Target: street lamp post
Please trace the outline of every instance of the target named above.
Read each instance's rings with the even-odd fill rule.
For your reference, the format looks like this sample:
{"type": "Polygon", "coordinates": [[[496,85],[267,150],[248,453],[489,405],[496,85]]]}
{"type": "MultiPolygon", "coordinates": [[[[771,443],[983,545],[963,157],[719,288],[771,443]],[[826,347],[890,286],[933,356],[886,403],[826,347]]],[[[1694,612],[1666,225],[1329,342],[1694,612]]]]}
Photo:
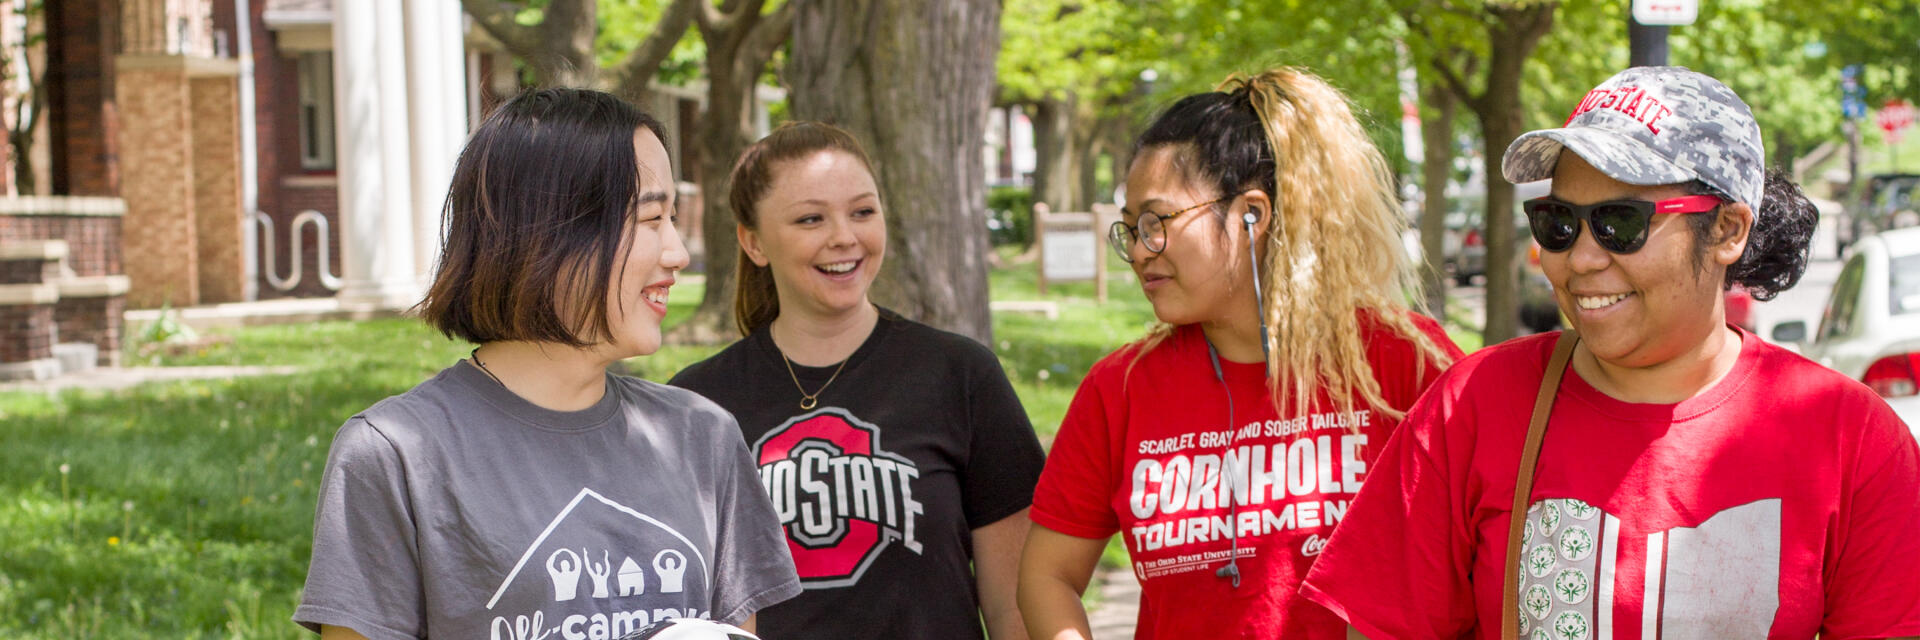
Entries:
{"type": "Polygon", "coordinates": [[[1632,16],[1628,15],[1628,32],[1630,43],[1630,67],[1653,66],[1664,66],[1668,64],[1669,56],[1668,38],[1670,26],[1655,26],[1642,24],[1632,16]]]}
{"type": "Polygon", "coordinates": [[[1668,34],[1670,26],[1682,26],[1692,24],[1698,15],[1699,0],[1633,0],[1628,17],[1628,31],[1630,46],[1630,65],[1635,67],[1644,66],[1663,66],[1669,64],[1668,34]]]}

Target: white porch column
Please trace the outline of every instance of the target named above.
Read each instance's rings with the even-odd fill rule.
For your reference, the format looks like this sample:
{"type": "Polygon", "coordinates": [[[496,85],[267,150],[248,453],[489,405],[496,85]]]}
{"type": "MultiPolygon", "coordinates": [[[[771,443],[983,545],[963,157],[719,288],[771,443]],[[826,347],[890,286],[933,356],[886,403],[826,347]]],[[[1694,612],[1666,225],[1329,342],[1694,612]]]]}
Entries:
{"type": "Polygon", "coordinates": [[[405,0],[407,69],[410,80],[407,91],[411,124],[413,204],[413,254],[417,280],[425,287],[431,280],[439,252],[441,213],[452,172],[467,133],[466,79],[463,14],[457,0],[405,0]]]}
{"type": "Polygon", "coordinates": [[[333,36],[338,187],[342,228],[344,285],[337,297],[344,307],[404,308],[418,302],[421,293],[415,267],[414,226],[406,65],[390,63],[407,58],[402,5],[391,0],[334,0],[333,36]]]}

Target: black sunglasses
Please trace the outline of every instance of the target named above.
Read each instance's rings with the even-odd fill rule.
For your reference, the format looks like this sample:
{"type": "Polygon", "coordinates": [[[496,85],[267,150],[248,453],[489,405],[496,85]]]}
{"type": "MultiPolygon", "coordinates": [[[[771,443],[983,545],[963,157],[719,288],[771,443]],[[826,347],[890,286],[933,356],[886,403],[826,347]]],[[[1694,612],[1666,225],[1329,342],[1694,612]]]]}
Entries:
{"type": "Polygon", "coordinates": [[[1657,201],[1622,199],[1584,205],[1569,203],[1550,196],[1527,200],[1523,206],[1534,239],[1543,250],[1559,253],[1570,250],[1579,237],[1581,220],[1585,219],[1599,247],[1616,254],[1630,254],[1640,249],[1646,241],[1653,214],[1709,213],[1723,204],[1720,198],[1708,195],[1695,195],[1657,201]]]}

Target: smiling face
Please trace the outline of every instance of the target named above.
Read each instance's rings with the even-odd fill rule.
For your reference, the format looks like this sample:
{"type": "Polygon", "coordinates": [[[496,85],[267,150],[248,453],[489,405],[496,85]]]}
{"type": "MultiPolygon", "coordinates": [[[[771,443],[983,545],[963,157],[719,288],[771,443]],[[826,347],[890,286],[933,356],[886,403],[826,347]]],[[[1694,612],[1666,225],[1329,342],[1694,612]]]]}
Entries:
{"type": "Polygon", "coordinates": [[[782,314],[801,313],[827,318],[857,311],[868,304],[867,292],[880,271],[886,248],[886,224],[876,183],[865,164],[847,152],[829,149],[773,165],[771,185],[755,206],[755,227],[738,231],[742,249],[756,265],[770,267],[782,314]]]}
{"type": "MultiPolygon", "coordinates": [[[[1134,242],[1131,248],[1132,266],[1159,321],[1175,325],[1216,322],[1236,314],[1252,319],[1257,311],[1251,289],[1252,267],[1246,252],[1246,240],[1241,225],[1224,225],[1213,206],[1202,206],[1165,221],[1165,249],[1157,254],[1147,249],[1144,242],[1134,242]]],[[[1149,213],[1170,214],[1220,197],[1209,184],[1190,178],[1180,167],[1180,153],[1191,153],[1186,147],[1163,145],[1143,149],[1133,162],[1126,181],[1127,204],[1122,221],[1137,226],[1140,217],[1149,213]]],[[[1226,204],[1230,211],[1239,211],[1240,197],[1226,204]]]]}
{"type": "Polygon", "coordinates": [[[605,304],[611,337],[604,345],[617,358],[651,354],[661,347],[661,323],[667,312],[668,291],[675,281],[675,273],[688,266],[689,256],[674,225],[674,192],[668,155],[659,139],[648,129],[642,128],[635,134],[634,145],[640,174],[636,208],[630,214],[623,230],[624,237],[617,254],[605,304]]]}
{"type": "MultiPolygon", "coordinates": [[[[1644,247],[1626,256],[1609,252],[1597,245],[1584,221],[1577,242],[1567,252],[1541,252],[1541,267],[1553,286],[1556,300],[1587,348],[1597,359],[1621,367],[1647,367],[1667,362],[1700,345],[1725,322],[1721,283],[1727,266],[1737,259],[1744,246],[1744,233],[1711,248],[1697,268],[1694,256],[1694,233],[1684,215],[1654,215],[1644,247]]],[[[1573,152],[1562,151],[1555,170],[1552,189],[1553,196],[1578,205],[1627,198],[1654,201],[1690,195],[1679,185],[1640,186],[1623,183],[1604,175],[1573,152]]]]}

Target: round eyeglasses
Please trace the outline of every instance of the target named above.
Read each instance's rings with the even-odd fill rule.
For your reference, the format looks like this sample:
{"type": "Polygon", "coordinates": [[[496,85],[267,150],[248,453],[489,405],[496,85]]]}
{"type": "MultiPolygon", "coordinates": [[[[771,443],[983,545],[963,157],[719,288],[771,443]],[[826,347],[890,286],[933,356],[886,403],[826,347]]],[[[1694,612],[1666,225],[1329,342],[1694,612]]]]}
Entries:
{"type": "Polygon", "coordinates": [[[1158,254],[1165,250],[1167,241],[1166,223],[1185,213],[1232,199],[1240,194],[1233,194],[1187,207],[1168,214],[1159,214],[1151,212],[1143,212],[1138,215],[1136,224],[1129,224],[1124,221],[1117,221],[1110,225],[1107,237],[1110,247],[1126,262],[1134,262],[1131,252],[1134,242],[1141,242],[1151,253],[1158,254]]]}

